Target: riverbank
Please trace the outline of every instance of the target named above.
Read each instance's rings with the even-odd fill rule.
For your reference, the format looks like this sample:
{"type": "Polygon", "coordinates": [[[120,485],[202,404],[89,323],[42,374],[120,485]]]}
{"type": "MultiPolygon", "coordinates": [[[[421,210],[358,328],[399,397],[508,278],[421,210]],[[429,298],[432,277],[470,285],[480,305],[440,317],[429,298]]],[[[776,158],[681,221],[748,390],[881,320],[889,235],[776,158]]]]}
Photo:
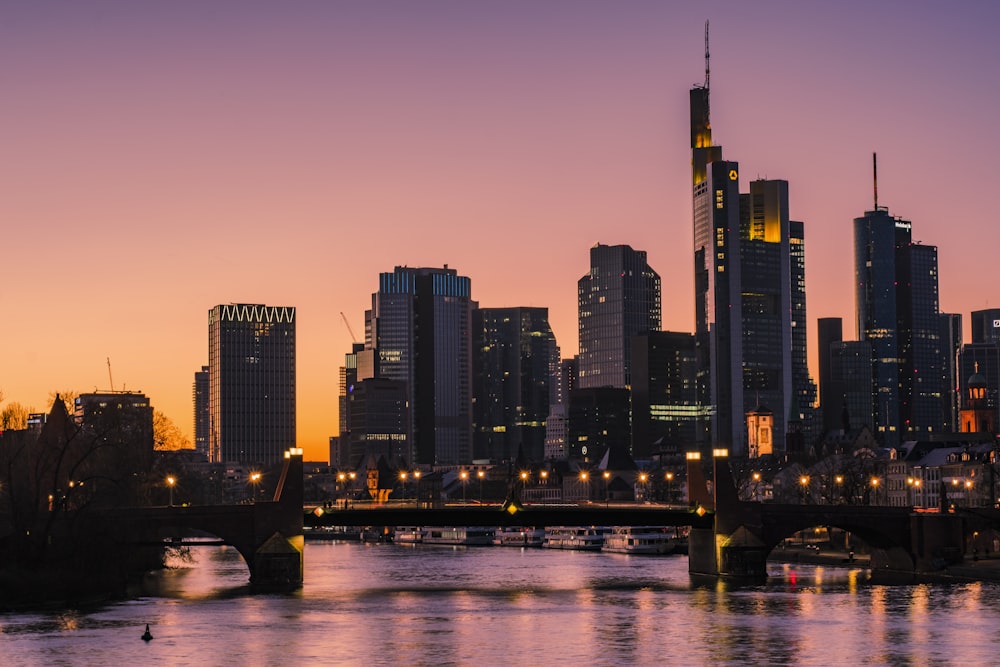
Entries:
{"type": "MultiPolygon", "coordinates": [[[[870,568],[870,557],[866,554],[850,554],[842,551],[817,549],[796,546],[776,549],[769,554],[768,561],[778,563],[793,564],[797,563],[828,566],[870,568]]],[[[1000,555],[976,558],[968,557],[961,563],[949,566],[940,571],[919,574],[919,579],[946,582],[968,582],[979,581],[1000,582],[1000,555]]]]}

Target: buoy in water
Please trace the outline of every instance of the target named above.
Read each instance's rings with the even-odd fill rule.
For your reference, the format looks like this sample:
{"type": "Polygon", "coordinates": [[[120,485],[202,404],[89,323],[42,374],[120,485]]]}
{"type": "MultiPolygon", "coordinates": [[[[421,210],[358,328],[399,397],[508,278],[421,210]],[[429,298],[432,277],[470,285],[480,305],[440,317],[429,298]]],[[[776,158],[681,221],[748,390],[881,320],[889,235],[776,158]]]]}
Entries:
{"type": "Polygon", "coordinates": [[[153,639],[153,637],[150,631],[149,624],[146,624],[145,632],[144,632],[142,636],[142,640],[147,641],[147,642],[153,639]]]}

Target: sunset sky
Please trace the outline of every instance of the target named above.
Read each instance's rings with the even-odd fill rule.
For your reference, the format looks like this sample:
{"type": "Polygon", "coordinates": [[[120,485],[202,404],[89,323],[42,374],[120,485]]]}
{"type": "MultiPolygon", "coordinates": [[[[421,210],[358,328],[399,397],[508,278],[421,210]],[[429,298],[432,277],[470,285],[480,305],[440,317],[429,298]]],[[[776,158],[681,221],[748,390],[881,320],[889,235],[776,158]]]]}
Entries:
{"type": "Polygon", "coordinates": [[[989,2],[820,2],[512,1],[258,2],[254,1],[58,2],[0,2],[0,211],[3,269],[0,386],[7,400],[45,410],[50,391],[108,389],[110,357],[115,389],[138,390],[191,436],[193,373],[208,361],[207,313],[215,304],[237,302],[297,307],[298,437],[308,460],[326,460],[328,437],[337,433],[338,370],[352,341],[340,312],[359,336],[380,273],[398,266],[449,266],[472,279],[472,297],[485,307],[544,306],[565,357],[576,352],[576,281],[588,270],[589,248],[598,242],[642,248],[662,278],[664,329],[692,331],[694,305],[688,89],[704,79],[704,21],[711,20],[711,93],[714,139],[741,168],[741,190],[755,177],[789,180],[791,216],[805,222],[810,355],[815,373],[815,318],[843,317],[848,338],[854,329],[852,219],[872,207],[871,154],[879,153],[879,204],[913,222],[913,238],[939,249],[941,311],[964,314],[999,305],[992,253],[999,245],[997,190],[990,165],[1000,154],[1000,4],[989,2]]]}

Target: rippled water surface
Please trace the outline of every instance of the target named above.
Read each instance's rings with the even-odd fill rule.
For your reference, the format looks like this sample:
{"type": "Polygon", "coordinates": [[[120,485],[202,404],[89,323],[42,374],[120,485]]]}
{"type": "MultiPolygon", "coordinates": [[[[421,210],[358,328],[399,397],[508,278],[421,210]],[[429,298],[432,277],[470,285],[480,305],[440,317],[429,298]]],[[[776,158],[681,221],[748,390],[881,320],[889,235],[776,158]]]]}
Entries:
{"type": "Polygon", "coordinates": [[[609,554],[492,547],[477,548],[311,543],[306,546],[305,587],[295,594],[252,594],[246,585],[247,570],[236,550],[216,546],[193,549],[194,561],[150,577],[149,596],[92,610],[0,615],[0,665],[287,665],[291,664],[446,665],[806,664],[811,665],[879,664],[894,665],[1000,664],[1000,585],[987,583],[890,586],[871,585],[862,570],[773,565],[768,584],[744,587],[690,578],[685,557],[640,557],[609,554]],[[147,643],[139,639],[148,622],[155,639],[147,643]]]}

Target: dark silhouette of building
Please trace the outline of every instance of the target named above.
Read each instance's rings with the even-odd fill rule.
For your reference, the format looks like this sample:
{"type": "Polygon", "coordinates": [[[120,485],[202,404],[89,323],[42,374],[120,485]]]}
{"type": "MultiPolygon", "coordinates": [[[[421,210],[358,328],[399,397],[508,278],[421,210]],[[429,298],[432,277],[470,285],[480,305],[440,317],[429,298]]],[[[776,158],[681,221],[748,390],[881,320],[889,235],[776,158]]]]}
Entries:
{"type": "Polygon", "coordinates": [[[630,401],[628,389],[609,387],[578,389],[570,393],[570,401],[568,415],[567,458],[587,462],[597,462],[611,447],[627,453],[630,446],[630,401]]]}
{"type": "Polygon", "coordinates": [[[941,378],[941,392],[942,430],[947,433],[961,431],[958,413],[960,406],[961,395],[960,391],[961,379],[959,374],[958,359],[963,342],[963,315],[957,314],[941,313],[940,318],[941,378]]]}
{"type": "Polygon", "coordinates": [[[210,423],[209,395],[210,389],[210,366],[202,366],[200,371],[195,372],[193,386],[194,426],[194,442],[195,450],[207,459],[209,451],[210,423]]]}
{"type": "Polygon", "coordinates": [[[409,416],[407,388],[405,382],[383,378],[368,378],[354,383],[348,390],[348,412],[350,419],[348,427],[349,457],[346,467],[356,468],[367,456],[383,457],[392,462],[408,462],[411,450],[408,435],[409,416]]]}
{"type": "Polygon", "coordinates": [[[832,362],[831,349],[833,344],[841,342],[843,338],[842,318],[829,317],[817,319],[818,360],[820,410],[822,417],[822,433],[839,428],[843,402],[844,387],[840,386],[834,386],[832,371],[832,362]]]}
{"type": "Polygon", "coordinates": [[[677,455],[685,451],[690,444],[706,439],[707,435],[696,432],[708,424],[704,406],[699,405],[696,388],[697,358],[694,335],[687,333],[657,331],[633,337],[631,349],[632,458],[645,461],[659,454],[677,455]]]}
{"type": "MultiPolygon", "coordinates": [[[[472,385],[471,314],[473,306],[470,279],[445,266],[441,268],[395,267],[393,273],[380,273],[379,290],[372,296],[372,309],[366,313],[366,349],[377,357],[375,376],[405,383],[410,413],[410,421],[407,436],[411,452],[409,463],[425,465],[470,463],[472,453],[472,385]]],[[[366,377],[360,371],[362,362],[359,356],[359,377],[366,377]]]]}
{"type": "Polygon", "coordinates": [[[852,431],[864,426],[871,431],[873,415],[872,402],[872,347],[868,341],[842,341],[832,343],[830,351],[831,363],[830,369],[832,389],[829,394],[829,399],[833,405],[840,405],[838,425],[830,430],[852,431]]]}
{"type": "Polygon", "coordinates": [[[994,308],[977,311],[973,311],[971,314],[972,343],[1000,343],[1000,308],[994,308]]]}
{"type": "Polygon", "coordinates": [[[963,432],[995,432],[1000,420],[1000,343],[973,343],[963,346],[959,356],[959,366],[962,402],[958,431],[963,432]]]}
{"type": "Polygon", "coordinates": [[[473,310],[474,355],[473,360],[473,382],[474,460],[512,461],[521,450],[528,463],[543,462],[546,431],[546,421],[549,416],[553,362],[552,355],[556,350],[546,308],[515,307],[511,308],[482,308],[473,310]]]}
{"type": "Polygon", "coordinates": [[[609,246],[598,244],[590,249],[590,270],[578,281],[579,383],[580,388],[606,387],[626,388],[630,382],[630,350],[632,337],[639,334],[659,330],[661,325],[661,306],[660,277],[647,263],[645,251],[637,251],[626,245],[609,246]]]}
{"type": "Polygon", "coordinates": [[[274,465],[282,462],[285,450],[296,445],[295,308],[245,304],[218,305],[209,311],[209,400],[210,420],[209,459],[214,462],[237,462],[250,465],[274,465]]]}

